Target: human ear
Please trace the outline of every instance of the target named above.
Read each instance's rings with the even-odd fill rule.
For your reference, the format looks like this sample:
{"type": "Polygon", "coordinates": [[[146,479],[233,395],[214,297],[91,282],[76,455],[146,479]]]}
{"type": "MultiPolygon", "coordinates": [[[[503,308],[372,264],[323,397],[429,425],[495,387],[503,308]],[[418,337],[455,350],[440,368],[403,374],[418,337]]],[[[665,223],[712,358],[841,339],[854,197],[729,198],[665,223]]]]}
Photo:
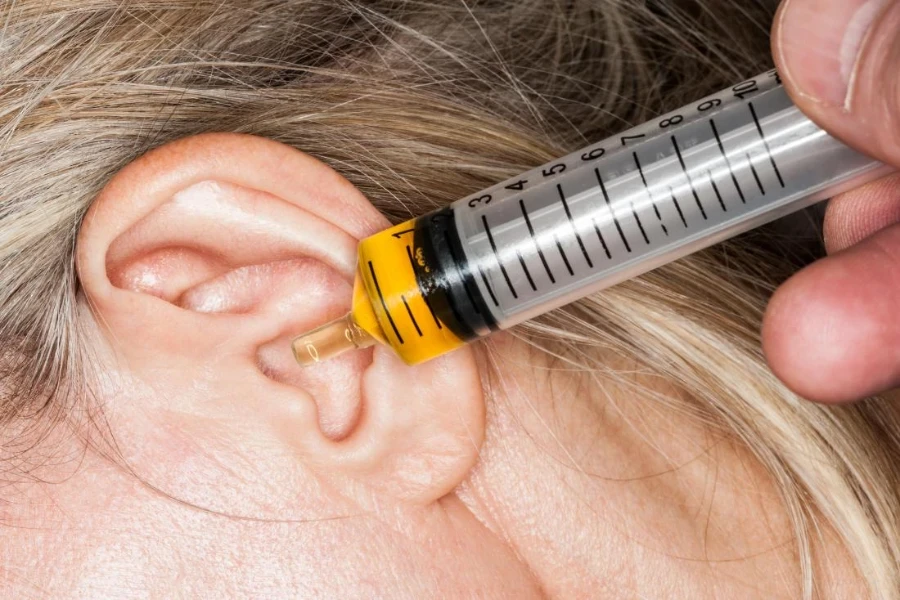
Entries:
{"type": "MultiPolygon", "coordinates": [[[[291,337],[345,313],[350,306],[358,241],[389,224],[358,190],[328,166],[285,145],[255,137],[232,134],[206,134],[165,145],[132,162],[108,183],[87,213],[78,236],[76,261],[83,297],[97,325],[96,352],[107,379],[119,382],[105,400],[135,436],[143,423],[159,432],[176,431],[197,450],[239,454],[247,448],[272,448],[273,454],[287,450],[298,458],[298,467],[347,490],[372,490],[404,501],[429,502],[452,490],[474,463],[483,436],[484,407],[480,380],[472,351],[466,348],[423,365],[408,367],[384,347],[355,352],[303,370],[292,359],[291,337]]],[[[147,435],[144,443],[157,444],[165,435],[147,435]]],[[[266,461],[265,452],[252,459],[266,461]]]]}

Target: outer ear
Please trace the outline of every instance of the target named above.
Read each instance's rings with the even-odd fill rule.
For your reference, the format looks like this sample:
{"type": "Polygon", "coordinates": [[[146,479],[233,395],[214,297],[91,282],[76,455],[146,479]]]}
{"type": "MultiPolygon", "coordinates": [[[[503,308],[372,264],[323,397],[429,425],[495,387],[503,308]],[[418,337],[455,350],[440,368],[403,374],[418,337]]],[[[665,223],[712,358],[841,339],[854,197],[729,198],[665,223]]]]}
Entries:
{"type": "MultiPolygon", "coordinates": [[[[291,336],[342,314],[349,308],[358,240],[389,224],[351,184],[324,164],[287,146],[259,138],[230,134],[210,134],[182,140],[152,151],[125,168],[106,187],[85,217],[78,239],[77,266],[84,294],[101,332],[97,354],[110,362],[101,366],[119,391],[105,399],[129,430],[121,439],[137,446],[163,470],[180,469],[163,448],[148,453],[147,444],[164,446],[173,442],[160,432],[177,430],[201,454],[245,464],[251,449],[285,447],[304,460],[297,466],[346,489],[373,489],[408,501],[426,502],[444,495],[460,481],[476,459],[483,434],[484,405],[477,368],[469,348],[418,367],[406,367],[386,348],[363,351],[306,369],[296,366],[290,351],[291,336]],[[155,433],[142,435],[145,425],[155,433]]],[[[253,461],[267,460],[254,450],[253,461]]]]}

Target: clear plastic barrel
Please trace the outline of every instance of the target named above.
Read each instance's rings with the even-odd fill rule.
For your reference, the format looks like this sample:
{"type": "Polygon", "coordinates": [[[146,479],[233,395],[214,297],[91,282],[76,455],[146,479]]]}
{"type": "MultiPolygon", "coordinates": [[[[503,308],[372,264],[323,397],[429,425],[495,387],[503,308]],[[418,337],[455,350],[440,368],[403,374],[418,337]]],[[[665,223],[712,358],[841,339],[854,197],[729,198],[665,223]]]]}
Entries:
{"type": "Polygon", "coordinates": [[[826,198],[889,172],[884,165],[855,151],[829,136],[795,107],[773,71],[625,133],[589,147],[453,204],[453,215],[466,262],[499,328],[509,327],[826,198]]]}

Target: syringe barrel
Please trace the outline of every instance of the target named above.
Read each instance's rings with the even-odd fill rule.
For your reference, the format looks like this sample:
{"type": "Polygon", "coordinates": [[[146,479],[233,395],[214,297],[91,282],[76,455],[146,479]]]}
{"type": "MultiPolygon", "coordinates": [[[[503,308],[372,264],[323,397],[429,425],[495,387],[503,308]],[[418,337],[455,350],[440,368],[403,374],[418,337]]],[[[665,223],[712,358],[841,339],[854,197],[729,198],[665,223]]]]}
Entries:
{"type": "MultiPolygon", "coordinates": [[[[833,139],[794,106],[774,70],[624,133],[592,145],[386,232],[407,246],[417,289],[403,296],[419,295],[440,331],[465,342],[517,324],[890,172],[885,166],[833,139]]],[[[432,344],[429,350],[414,352],[416,363],[439,351],[442,344],[432,344]]],[[[403,355],[391,331],[385,329],[387,340],[403,355]]],[[[361,261],[374,257],[362,244],[361,261]]],[[[404,308],[400,321],[416,317],[404,308]]],[[[427,338],[420,326],[411,338],[427,338]]]]}

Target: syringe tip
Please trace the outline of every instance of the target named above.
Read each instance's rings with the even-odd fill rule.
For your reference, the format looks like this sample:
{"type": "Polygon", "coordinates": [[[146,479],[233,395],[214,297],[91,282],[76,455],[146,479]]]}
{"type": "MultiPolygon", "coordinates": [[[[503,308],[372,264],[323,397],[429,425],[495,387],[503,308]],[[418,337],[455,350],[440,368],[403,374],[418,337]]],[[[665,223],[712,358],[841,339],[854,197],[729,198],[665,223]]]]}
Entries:
{"type": "Polygon", "coordinates": [[[350,313],[344,316],[295,338],[292,343],[293,354],[298,363],[303,366],[308,366],[334,357],[350,350],[367,348],[375,344],[376,340],[354,322],[350,313]]]}

